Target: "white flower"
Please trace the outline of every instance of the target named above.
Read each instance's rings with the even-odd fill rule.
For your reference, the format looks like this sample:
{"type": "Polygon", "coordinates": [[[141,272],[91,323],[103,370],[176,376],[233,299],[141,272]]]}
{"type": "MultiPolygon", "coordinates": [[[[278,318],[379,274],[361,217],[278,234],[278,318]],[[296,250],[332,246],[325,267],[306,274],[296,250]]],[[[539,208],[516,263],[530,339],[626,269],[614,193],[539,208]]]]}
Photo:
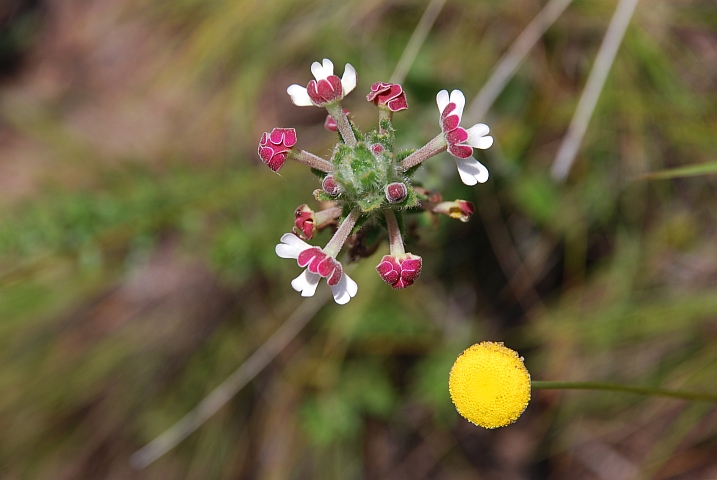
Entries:
{"type": "Polygon", "coordinates": [[[316,80],[311,80],[306,88],[296,84],[291,85],[287,88],[287,92],[290,96],[294,104],[298,106],[322,106],[339,101],[343,98],[355,88],[357,83],[357,75],[355,69],[350,64],[346,64],[343,76],[339,80],[339,76],[334,75],[334,65],[330,60],[325,58],[322,64],[318,62],[314,62],[311,66],[311,70],[316,80]]]}
{"type": "Polygon", "coordinates": [[[300,275],[291,282],[292,287],[304,297],[310,297],[314,295],[321,276],[326,277],[332,290],[333,296],[337,304],[345,304],[356,295],[358,288],[356,282],[344,273],[340,263],[326,254],[320,249],[305,242],[292,233],[286,233],[281,238],[281,243],[276,245],[275,251],[278,257],[296,259],[299,264],[307,267],[300,275]],[[319,271],[324,272],[322,276],[319,271]],[[334,279],[339,276],[338,280],[334,279]]]}
{"type": "Polygon", "coordinates": [[[473,185],[486,182],[490,176],[486,167],[476,160],[472,155],[472,148],[487,149],[493,144],[493,137],[487,136],[490,127],[481,123],[475,125],[467,129],[460,127],[463,112],[465,105],[465,97],[460,90],[453,90],[450,95],[446,90],[442,90],[437,95],[436,99],[440,114],[439,123],[448,145],[447,150],[455,159],[461,180],[468,185],[473,185]]]}

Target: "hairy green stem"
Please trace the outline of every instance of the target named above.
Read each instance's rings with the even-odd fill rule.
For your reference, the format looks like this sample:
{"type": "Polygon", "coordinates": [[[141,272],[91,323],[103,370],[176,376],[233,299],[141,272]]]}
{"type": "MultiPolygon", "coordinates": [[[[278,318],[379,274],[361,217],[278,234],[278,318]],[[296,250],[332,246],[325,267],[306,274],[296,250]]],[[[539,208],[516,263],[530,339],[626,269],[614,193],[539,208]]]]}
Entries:
{"type": "Polygon", "coordinates": [[[328,173],[333,172],[333,164],[328,161],[309,152],[302,150],[292,150],[289,158],[293,160],[318,170],[328,173]]]}
{"type": "Polygon", "coordinates": [[[323,250],[326,254],[335,258],[338,254],[360,216],[361,212],[359,208],[354,208],[344,220],[339,227],[334,235],[323,250]]]}
{"type": "Polygon", "coordinates": [[[384,210],[384,213],[388,229],[389,237],[390,255],[401,256],[405,255],[405,251],[403,242],[397,220],[393,211],[391,210],[384,210]]]}
{"type": "Polygon", "coordinates": [[[657,396],[677,398],[688,400],[696,401],[717,402],[717,394],[699,393],[648,387],[641,387],[611,383],[597,382],[581,382],[559,381],[532,381],[531,385],[533,389],[550,389],[573,390],[597,390],[621,392],[652,396],[657,396]]]}
{"type": "Polygon", "coordinates": [[[442,132],[429,142],[425,146],[414,152],[402,161],[398,166],[405,171],[421,163],[429,158],[438,154],[446,150],[448,145],[442,132]]]}
{"type": "Polygon", "coordinates": [[[338,130],[345,143],[350,146],[355,146],[357,142],[355,135],[350,123],[339,102],[337,102],[325,106],[325,107],[336,123],[338,130]]]}

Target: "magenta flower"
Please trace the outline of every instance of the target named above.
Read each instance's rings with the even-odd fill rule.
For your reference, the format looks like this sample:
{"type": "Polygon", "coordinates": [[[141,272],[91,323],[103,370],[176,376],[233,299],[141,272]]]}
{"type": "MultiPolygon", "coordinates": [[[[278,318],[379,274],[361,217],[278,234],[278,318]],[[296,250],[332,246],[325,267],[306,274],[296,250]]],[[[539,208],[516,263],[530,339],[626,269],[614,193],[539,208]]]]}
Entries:
{"type": "Polygon", "coordinates": [[[386,106],[391,112],[395,112],[408,109],[405,93],[403,91],[401,86],[402,85],[382,82],[376,82],[371,86],[371,91],[366,97],[369,102],[373,102],[377,107],[386,106]]]}
{"type": "Polygon", "coordinates": [[[380,276],[384,281],[395,289],[403,289],[413,284],[420,275],[422,267],[422,257],[407,253],[399,256],[395,255],[385,255],[376,269],[380,276]]]}
{"type": "Polygon", "coordinates": [[[295,129],[291,128],[275,128],[269,133],[264,133],[261,138],[258,150],[259,155],[262,160],[272,171],[276,172],[282,167],[296,142],[297,142],[297,137],[295,129]]]}
{"type": "Polygon", "coordinates": [[[295,210],[295,225],[294,232],[303,239],[312,239],[314,231],[316,227],[315,222],[314,211],[304,203],[295,210]]]}
{"type": "Polygon", "coordinates": [[[287,92],[291,97],[293,103],[298,106],[309,106],[313,105],[322,107],[339,101],[355,88],[357,81],[357,75],[355,70],[350,64],[346,64],[343,76],[340,78],[334,74],[334,65],[330,60],[325,58],[322,64],[315,62],[311,65],[311,71],[316,79],[309,82],[306,88],[296,84],[291,85],[287,88],[287,92]]]}
{"type": "Polygon", "coordinates": [[[437,103],[440,113],[440,125],[447,144],[448,152],[454,156],[461,179],[467,186],[487,182],[489,175],[488,169],[472,157],[473,148],[488,149],[493,143],[493,138],[487,135],[490,129],[487,125],[479,123],[466,130],[460,124],[466,99],[460,90],[453,90],[450,95],[444,89],[437,94],[437,103]]]}

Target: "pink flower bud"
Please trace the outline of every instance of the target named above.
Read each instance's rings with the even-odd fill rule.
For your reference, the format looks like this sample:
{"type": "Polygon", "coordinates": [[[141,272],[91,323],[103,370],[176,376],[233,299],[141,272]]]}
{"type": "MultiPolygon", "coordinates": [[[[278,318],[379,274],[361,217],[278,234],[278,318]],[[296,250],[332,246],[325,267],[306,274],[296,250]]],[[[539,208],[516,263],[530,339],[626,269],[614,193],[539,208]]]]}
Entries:
{"type": "Polygon", "coordinates": [[[340,186],[333,175],[327,175],[322,182],[322,188],[327,194],[331,196],[335,196],[339,194],[341,190],[340,186]]]}
{"type": "Polygon", "coordinates": [[[400,182],[395,182],[390,184],[385,187],[385,193],[387,200],[391,203],[399,203],[407,198],[408,192],[406,185],[400,182]]]}
{"type": "Polygon", "coordinates": [[[291,128],[275,128],[269,133],[265,133],[262,135],[258,149],[258,153],[263,162],[276,173],[283,165],[297,141],[297,137],[295,129],[291,128]]]}
{"type": "Polygon", "coordinates": [[[305,204],[303,204],[296,209],[295,214],[295,223],[294,232],[301,238],[307,240],[312,239],[316,227],[316,223],[314,214],[315,212],[305,204]]]}
{"type": "Polygon", "coordinates": [[[405,95],[400,85],[396,84],[381,82],[372,84],[371,91],[367,96],[367,100],[378,106],[385,106],[393,112],[407,109],[408,107],[405,95]]]}
{"type": "Polygon", "coordinates": [[[395,289],[400,289],[405,288],[413,284],[420,275],[422,267],[422,257],[407,253],[402,256],[387,255],[382,258],[381,263],[375,268],[384,281],[395,289]]]}
{"type": "MultiPolygon", "coordinates": [[[[337,132],[338,128],[338,127],[335,121],[331,115],[327,115],[324,125],[324,127],[328,130],[333,132],[337,132]]],[[[343,110],[344,114],[349,115],[350,111],[346,109],[343,110]]]]}
{"type": "Polygon", "coordinates": [[[343,89],[341,79],[335,75],[331,75],[326,78],[317,81],[312,79],[307,86],[307,92],[309,97],[314,104],[318,106],[322,106],[341,100],[343,97],[343,89]]]}
{"type": "Polygon", "coordinates": [[[374,154],[380,154],[382,151],[383,153],[384,148],[381,144],[377,143],[370,146],[371,150],[374,154]]]}

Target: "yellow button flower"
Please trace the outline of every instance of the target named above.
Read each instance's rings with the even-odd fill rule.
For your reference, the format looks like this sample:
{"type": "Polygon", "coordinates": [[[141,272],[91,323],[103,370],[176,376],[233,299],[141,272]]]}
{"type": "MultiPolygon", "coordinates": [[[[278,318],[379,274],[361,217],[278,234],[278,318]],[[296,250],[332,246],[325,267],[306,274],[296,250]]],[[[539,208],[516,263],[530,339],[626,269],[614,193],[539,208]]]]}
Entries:
{"type": "Polygon", "coordinates": [[[456,360],[449,374],[449,390],[451,398],[459,414],[474,424],[490,429],[506,426],[516,421],[526,408],[531,397],[531,385],[529,373],[525,367],[522,358],[514,351],[506,347],[502,343],[482,342],[465,350],[456,360]]]}

